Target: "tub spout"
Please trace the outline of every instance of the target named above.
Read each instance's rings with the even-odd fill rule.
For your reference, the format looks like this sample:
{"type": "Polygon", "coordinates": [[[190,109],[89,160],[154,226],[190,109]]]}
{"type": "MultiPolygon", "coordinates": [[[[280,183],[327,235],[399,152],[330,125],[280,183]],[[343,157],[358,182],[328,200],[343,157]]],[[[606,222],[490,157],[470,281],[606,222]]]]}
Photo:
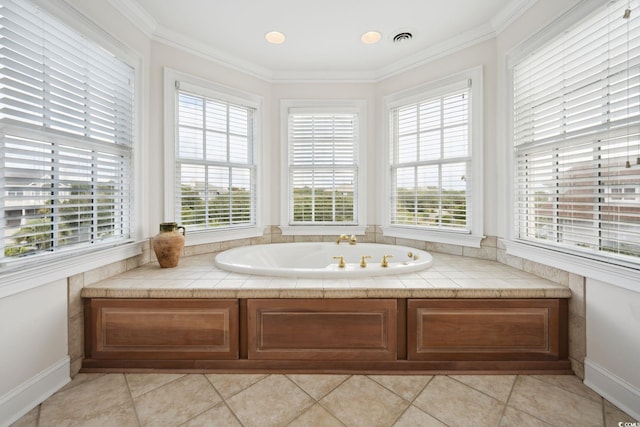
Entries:
{"type": "Polygon", "coordinates": [[[338,244],[340,244],[341,241],[348,241],[350,245],[355,245],[357,242],[356,236],[354,235],[349,236],[345,234],[343,234],[339,236],[336,242],[338,244]]]}

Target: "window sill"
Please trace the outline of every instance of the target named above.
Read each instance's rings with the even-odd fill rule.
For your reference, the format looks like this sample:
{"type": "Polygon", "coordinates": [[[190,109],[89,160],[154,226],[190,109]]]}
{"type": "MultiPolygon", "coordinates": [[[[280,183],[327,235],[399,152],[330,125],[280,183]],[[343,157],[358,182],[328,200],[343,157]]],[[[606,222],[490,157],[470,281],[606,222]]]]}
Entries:
{"type": "Polygon", "coordinates": [[[147,241],[133,242],[109,248],[99,249],[90,253],[78,254],[69,254],[63,257],[58,257],[54,260],[46,260],[39,259],[37,263],[21,263],[21,265],[10,265],[0,278],[0,299],[22,292],[62,279],[116,262],[124,260],[141,254],[143,246],[147,241]]]}
{"type": "Polygon", "coordinates": [[[213,243],[233,240],[246,239],[258,237],[262,237],[264,234],[264,227],[258,226],[254,227],[248,227],[216,230],[187,231],[185,239],[185,246],[190,246],[213,243]]]}
{"type": "Polygon", "coordinates": [[[585,257],[515,241],[509,241],[505,240],[504,243],[507,250],[507,254],[536,262],[613,285],[636,292],[640,292],[640,266],[637,268],[626,267],[605,262],[585,257]]]}
{"type": "Polygon", "coordinates": [[[467,247],[480,248],[482,239],[486,236],[463,233],[425,230],[411,228],[388,226],[383,226],[382,231],[384,236],[424,241],[462,246],[467,247]]]}
{"type": "Polygon", "coordinates": [[[317,226],[278,226],[282,231],[282,235],[339,235],[343,234],[356,235],[364,235],[367,227],[365,226],[341,226],[337,225],[327,226],[319,225],[317,226]]]}

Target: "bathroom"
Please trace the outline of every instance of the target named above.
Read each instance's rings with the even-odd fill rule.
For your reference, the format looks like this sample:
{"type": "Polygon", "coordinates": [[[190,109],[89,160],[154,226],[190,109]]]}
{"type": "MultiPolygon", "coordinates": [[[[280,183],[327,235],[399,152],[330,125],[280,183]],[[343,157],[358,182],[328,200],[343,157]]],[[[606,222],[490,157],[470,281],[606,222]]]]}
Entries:
{"type": "Polygon", "coordinates": [[[397,244],[434,252],[495,261],[533,274],[570,288],[573,294],[569,304],[569,352],[573,371],[593,389],[637,418],[640,405],[640,382],[635,355],[640,353],[638,334],[640,304],[638,268],[603,268],[590,262],[572,263],[545,251],[527,251],[504,243],[510,233],[511,146],[508,136],[508,57],[523,43],[573,7],[576,2],[539,0],[515,14],[507,16],[469,41],[442,50],[401,69],[388,68],[357,80],[325,73],[320,77],[302,79],[297,76],[267,76],[259,70],[226,63],[202,45],[186,45],[157,36],[151,37],[152,29],[126,18],[134,13],[124,1],[75,1],[39,3],[75,29],[119,51],[136,67],[136,151],[132,184],[135,217],[132,243],[28,268],[3,271],[0,280],[1,353],[0,420],[36,403],[58,389],[63,381],[79,372],[84,351],[81,338],[84,325],[81,289],[154,260],[149,239],[157,233],[158,224],[172,219],[173,167],[168,137],[174,131],[169,120],[172,78],[207,83],[238,96],[248,95],[261,106],[259,164],[257,170],[257,226],[219,232],[214,237],[188,232],[183,258],[259,243],[334,241],[339,234],[357,234],[358,241],[397,244]],[[483,225],[473,233],[473,241],[413,239],[410,235],[390,235],[385,229],[385,175],[379,172],[384,164],[384,116],[387,104],[400,94],[457,76],[473,75],[482,88],[480,148],[473,153],[482,153],[478,176],[473,176],[481,209],[474,210],[474,223],[483,225]],[[327,226],[311,235],[280,227],[287,222],[286,184],[283,190],[283,151],[281,142],[287,126],[282,110],[291,102],[300,107],[302,100],[355,102],[362,112],[360,138],[367,142],[362,149],[360,195],[362,203],[358,226],[327,226]]]}

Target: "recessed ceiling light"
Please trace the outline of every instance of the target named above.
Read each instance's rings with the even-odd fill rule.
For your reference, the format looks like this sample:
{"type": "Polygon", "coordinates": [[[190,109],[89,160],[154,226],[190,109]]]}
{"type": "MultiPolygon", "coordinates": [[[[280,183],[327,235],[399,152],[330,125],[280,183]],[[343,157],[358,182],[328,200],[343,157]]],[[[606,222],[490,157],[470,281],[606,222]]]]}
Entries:
{"type": "Polygon", "coordinates": [[[361,41],[366,44],[374,44],[378,42],[381,38],[381,33],[376,31],[371,31],[364,33],[361,37],[361,41]]]}
{"type": "Polygon", "coordinates": [[[285,40],[285,36],[283,33],[276,31],[272,31],[265,34],[265,38],[269,43],[276,44],[280,44],[284,42],[285,40]]]}

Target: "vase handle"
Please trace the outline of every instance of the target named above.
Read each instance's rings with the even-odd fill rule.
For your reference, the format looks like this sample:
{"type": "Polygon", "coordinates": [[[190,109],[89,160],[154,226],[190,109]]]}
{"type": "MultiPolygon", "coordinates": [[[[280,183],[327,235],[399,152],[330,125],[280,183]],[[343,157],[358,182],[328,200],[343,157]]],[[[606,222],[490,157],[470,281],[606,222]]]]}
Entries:
{"type": "Polygon", "coordinates": [[[186,230],[184,226],[178,226],[177,228],[178,232],[181,228],[182,230],[183,237],[184,236],[186,236],[186,230]]]}

